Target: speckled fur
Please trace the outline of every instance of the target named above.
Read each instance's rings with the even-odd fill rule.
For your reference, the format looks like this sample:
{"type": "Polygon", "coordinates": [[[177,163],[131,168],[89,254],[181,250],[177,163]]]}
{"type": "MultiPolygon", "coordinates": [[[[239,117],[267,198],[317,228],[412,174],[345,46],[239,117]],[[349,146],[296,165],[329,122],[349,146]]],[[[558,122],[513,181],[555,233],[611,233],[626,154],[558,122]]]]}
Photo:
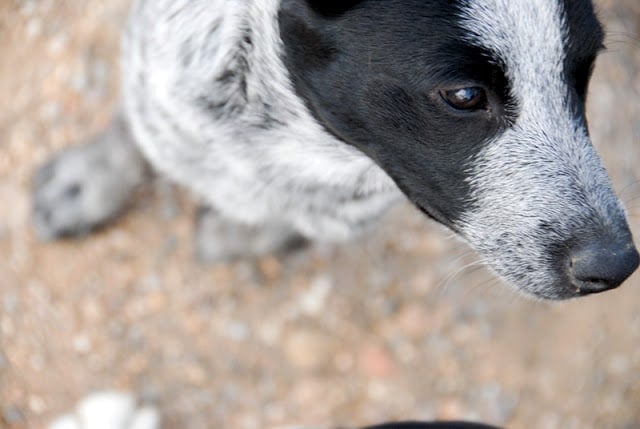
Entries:
{"type": "Polygon", "coordinates": [[[295,94],[280,58],[282,49],[277,24],[278,0],[243,2],[224,0],[140,0],[135,6],[124,42],[123,85],[124,106],[140,147],[156,168],[193,191],[228,218],[251,224],[267,223],[275,219],[292,225],[306,237],[325,240],[342,240],[361,230],[379,217],[401,195],[389,177],[368,158],[355,149],[333,138],[314,120],[300,99],[295,94]]]}
{"type": "Polygon", "coordinates": [[[563,12],[557,0],[469,0],[465,18],[473,41],[487,47],[505,63],[521,110],[515,125],[498,137],[478,155],[469,179],[473,186],[476,207],[465,215],[460,227],[464,235],[497,272],[512,284],[525,285],[525,292],[553,299],[558,291],[556,273],[552,271],[553,256],[548,253],[547,244],[555,242],[569,242],[576,232],[594,229],[616,230],[615,222],[625,223],[623,210],[612,188],[608,177],[590,141],[584,119],[573,113],[567,101],[568,86],[563,76],[567,37],[563,12]]]}
{"type": "MultiPolygon", "coordinates": [[[[138,0],[134,5],[123,41],[122,84],[122,117],[134,141],[155,168],[198,195],[219,218],[202,222],[216,237],[200,236],[198,241],[223,240],[209,247],[207,258],[222,259],[227,248],[243,254],[246,248],[228,245],[236,237],[255,236],[255,247],[271,249],[301,237],[339,242],[365,230],[402,196],[396,182],[417,206],[467,239],[499,275],[530,295],[551,299],[578,296],[583,284],[571,277],[571,251],[588,244],[606,253],[611,242],[621,246],[612,252],[626,252],[627,266],[617,265],[626,277],[638,263],[624,213],[591,142],[572,74],[565,70],[570,44],[567,7],[584,14],[577,19],[590,31],[597,25],[588,0],[464,0],[431,4],[459,11],[459,16],[444,14],[445,25],[463,29],[464,44],[483,50],[483,62],[501,66],[513,105],[499,106],[506,118],[492,138],[477,137],[478,128],[472,127],[462,140],[452,138],[456,125],[475,124],[442,107],[438,90],[448,83],[442,76],[427,100],[421,90],[381,74],[387,93],[375,85],[359,92],[365,108],[363,133],[374,120],[389,132],[374,154],[394,180],[352,141],[337,139],[308,107],[309,100],[290,73],[306,67],[305,60],[286,63],[279,18],[280,7],[286,4],[291,18],[303,22],[311,4],[300,0],[138,0]],[[421,104],[428,101],[438,133],[427,127],[414,144],[412,122],[421,122],[421,104]],[[220,230],[230,224],[230,240],[224,241],[220,230]],[[275,225],[278,237],[260,230],[275,225]],[[439,147],[440,152],[424,151],[428,144],[439,147]],[[423,154],[439,153],[441,160],[423,154]],[[391,111],[379,106],[390,103],[391,111]]],[[[140,179],[141,173],[126,181],[118,168],[130,168],[127,163],[107,163],[113,170],[105,180],[92,181],[86,168],[79,173],[50,175],[66,180],[36,181],[36,224],[44,237],[53,237],[84,219],[83,230],[112,217],[120,204],[109,206],[95,216],[89,204],[76,204],[71,217],[66,200],[69,186],[78,182],[93,183],[98,196],[120,186],[128,192],[140,179]]],[[[376,39],[386,61],[396,64],[416,51],[405,48],[404,57],[386,46],[401,32],[403,21],[412,19],[411,11],[429,12],[423,3],[399,3],[393,20],[386,22],[389,39],[376,39]]],[[[340,80],[344,98],[352,99],[348,84],[354,81],[379,82],[360,68],[362,61],[350,58],[351,80],[332,76],[322,95],[340,80]]],[[[364,107],[323,99],[331,113],[347,104],[347,111],[332,124],[364,107]]],[[[354,24],[369,23],[382,4],[363,2],[364,18],[354,24]]],[[[77,163],[76,157],[65,156],[50,171],[64,172],[77,163]]],[[[89,151],[102,162],[111,159],[100,143],[89,151]]],[[[313,34],[318,19],[304,29],[322,42],[322,31],[313,34]]],[[[91,202],[90,194],[75,193],[72,197],[91,202]]],[[[317,2],[312,7],[351,7],[317,2]]],[[[590,287],[602,283],[602,277],[594,277],[590,287]]],[[[603,262],[601,272],[614,277],[603,262]]],[[[426,59],[437,62],[441,51],[426,59]]],[[[346,39],[341,47],[351,46],[354,39],[346,39]]],[[[326,33],[335,27],[320,25],[326,33]]]]}

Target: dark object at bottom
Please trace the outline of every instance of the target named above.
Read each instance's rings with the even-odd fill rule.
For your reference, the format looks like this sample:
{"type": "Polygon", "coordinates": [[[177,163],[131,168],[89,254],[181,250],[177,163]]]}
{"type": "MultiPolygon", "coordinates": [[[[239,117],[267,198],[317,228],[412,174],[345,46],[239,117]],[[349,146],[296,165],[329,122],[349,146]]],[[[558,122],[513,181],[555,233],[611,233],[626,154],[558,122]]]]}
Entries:
{"type": "Polygon", "coordinates": [[[459,422],[439,422],[435,423],[407,422],[402,423],[398,422],[399,423],[390,423],[364,428],[362,429],[501,429],[497,427],[482,424],[459,422]]]}

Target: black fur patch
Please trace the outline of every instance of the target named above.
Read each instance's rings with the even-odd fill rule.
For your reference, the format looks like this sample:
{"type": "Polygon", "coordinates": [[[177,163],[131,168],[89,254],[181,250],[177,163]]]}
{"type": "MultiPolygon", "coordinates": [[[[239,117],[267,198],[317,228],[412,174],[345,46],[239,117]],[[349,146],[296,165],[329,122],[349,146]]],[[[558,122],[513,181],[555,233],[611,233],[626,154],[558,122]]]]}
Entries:
{"type": "Polygon", "coordinates": [[[595,60],[598,54],[604,47],[604,31],[595,14],[591,0],[563,0],[564,17],[568,27],[567,54],[565,60],[565,66],[566,78],[576,90],[577,99],[572,102],[577,115],[584,115],[584,105],[586,101],[588,85],[592,74],[595,60]]]}
{"type": "Polygon", "coordinates": [[[469,162],[485,143],[503,131],[517,117],[517,107],[510,96],[509,84],[502,65],[487,52],[465,42],[465,31],[454,17],[459,16],[457,2],[438,0],[359,1],[351,8],[334,2],[324,3],[308,0],[284,0],[281,7],[280,24],[286,55],[285,62],[298,93],[306,102],[313,115],[328,131],[346,143],[356,146],[379,164],[418,207],[451,228],[458,217],[470,207],[470,190],[466,180],[469,162]],[[482,85],[489,93],[490,111],[457,112],[441,99],[439,90],[482,85]]]}

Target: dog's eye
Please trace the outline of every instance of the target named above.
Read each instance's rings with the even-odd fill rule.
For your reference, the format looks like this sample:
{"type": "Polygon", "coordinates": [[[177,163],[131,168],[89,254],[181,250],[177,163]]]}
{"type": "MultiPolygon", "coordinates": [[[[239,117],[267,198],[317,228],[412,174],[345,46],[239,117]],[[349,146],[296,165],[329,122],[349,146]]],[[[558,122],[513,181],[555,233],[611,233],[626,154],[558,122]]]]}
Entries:
{"type": "Polygon", "coordinates": [[[487,102],[487,96],[485,90],[479,87],[467,87],[465,88],[459,88],[448,90],[441,90],[440,93],[441,97],[452,107],[458,110],[469,111],[474,111],[486,108],[487,102]]]}

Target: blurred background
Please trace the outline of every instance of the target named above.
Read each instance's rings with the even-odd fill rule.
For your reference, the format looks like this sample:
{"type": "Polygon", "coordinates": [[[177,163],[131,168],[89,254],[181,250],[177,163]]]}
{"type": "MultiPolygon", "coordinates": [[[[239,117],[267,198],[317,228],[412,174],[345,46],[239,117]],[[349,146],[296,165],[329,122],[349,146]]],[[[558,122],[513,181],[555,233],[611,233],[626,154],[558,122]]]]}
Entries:
{"type": "MultiPolygon", "coordinates": [[[[127,390],[159,404],[166,428],[216,428],[259,429],[291,424],[352,426],[395,419],[471,419],[514,428],[640,428],[640,275],[636,274],[618,291],[557,305],[522,299],[476,264],[477,257],[463,244],[406,204],[393,211],[373,234],[342,247],[317,246],[290,256],[206,267],[194,261],[192,247],[194,203],[171,184],[160,181],[142,190],[127,217],[85,239],[44,244],[37,242],[30,225],[30,177],[35,168],[60,149],[105,128],[118,97],[118,40],[130,0],[0,0],[0,415],[0,428],[40,428],[89,392],[107,388],[127,390]]],[[[596,1],[608,31],[607,51],[599,60],[591,90],[589,112],[592,136],[628,209],[634,235],[640,237],[640,3],[636,0],[596,1]]]]}

